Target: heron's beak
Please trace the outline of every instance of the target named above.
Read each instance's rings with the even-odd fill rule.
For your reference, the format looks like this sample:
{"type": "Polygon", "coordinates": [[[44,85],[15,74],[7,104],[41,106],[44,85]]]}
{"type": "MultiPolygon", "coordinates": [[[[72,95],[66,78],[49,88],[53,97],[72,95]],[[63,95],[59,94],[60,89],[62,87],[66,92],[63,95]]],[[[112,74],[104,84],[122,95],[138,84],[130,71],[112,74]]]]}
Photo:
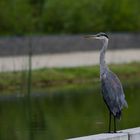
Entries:
{"type": "Polygon", "coordinates": [[[84,38],[86,38],[89,39],[87,38],[92,39],[98,39],[96,35],[85,35],[84,38]]]}

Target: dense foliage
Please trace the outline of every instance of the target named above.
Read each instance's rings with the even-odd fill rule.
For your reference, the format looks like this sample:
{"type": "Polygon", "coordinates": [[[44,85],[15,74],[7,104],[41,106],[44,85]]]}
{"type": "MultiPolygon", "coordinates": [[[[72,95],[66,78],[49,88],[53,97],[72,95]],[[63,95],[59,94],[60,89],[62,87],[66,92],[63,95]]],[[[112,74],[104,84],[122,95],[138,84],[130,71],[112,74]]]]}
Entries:
{"type": "Polygon", "coordinates": [[[37,34],[52,33],[85,33],[89,32],[108,31],[130,31],[135,32],[140,31],[140,7],[139,9],[140,4],[140,0],[119,0],[115,1],[111,0],[61,0],[63,1],[57,0],[4,0],[0,0],[0,34],[11,35],[20,35],[33,33],[37,34]]]}

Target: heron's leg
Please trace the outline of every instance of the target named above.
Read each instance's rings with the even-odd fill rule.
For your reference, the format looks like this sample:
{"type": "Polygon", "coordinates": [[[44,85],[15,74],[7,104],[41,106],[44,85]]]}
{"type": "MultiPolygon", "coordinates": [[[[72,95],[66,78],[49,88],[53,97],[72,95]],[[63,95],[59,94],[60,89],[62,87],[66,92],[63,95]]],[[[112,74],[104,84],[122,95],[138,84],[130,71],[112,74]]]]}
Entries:
{"type": "Polygon", "coordinates": [[[114,133],[116,133],[116,117],[114,115],[114,133]]]}
{"type": "Polygon", "coordinates": [[[112,132],[111,131],[111,111],[109,111],[109,129],[108,133],[112,132]]]}

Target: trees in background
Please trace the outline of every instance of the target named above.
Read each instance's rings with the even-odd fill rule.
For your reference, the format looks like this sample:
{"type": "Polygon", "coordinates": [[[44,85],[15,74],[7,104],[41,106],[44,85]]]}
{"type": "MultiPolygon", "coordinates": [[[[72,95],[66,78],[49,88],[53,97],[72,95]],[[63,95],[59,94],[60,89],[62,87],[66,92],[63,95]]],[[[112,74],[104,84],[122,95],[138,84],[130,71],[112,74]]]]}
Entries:
{"type": "Polygon", "coordinates": [[[105,31],[114,31],[116,32],[125,31],[140,32],[140,8],[139,10],[140,0],[119,0],[115,1],[111,0],[63,0],[14,0],[0,0],[0,35],[17,35],[32,34],[30,33],[37,34],[45,34],[68,33],[81,33],[105,31]]]}

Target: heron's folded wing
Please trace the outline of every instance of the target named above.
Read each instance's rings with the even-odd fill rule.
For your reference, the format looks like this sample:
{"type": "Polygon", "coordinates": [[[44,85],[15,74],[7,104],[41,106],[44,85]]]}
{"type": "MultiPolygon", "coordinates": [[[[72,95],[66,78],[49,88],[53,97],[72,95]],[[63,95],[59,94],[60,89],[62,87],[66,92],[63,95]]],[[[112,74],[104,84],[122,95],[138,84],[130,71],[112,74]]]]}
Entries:
{"type": "Polygon", "coordinates": [[[121,111],[121,110],[126,103],[124,94],[122,86],[120,81],[117,76],[113,73],[112,72],[108,72],[105,77],[106,78],[102,78],[101,80],[102,86],[102,91],[103,97],[107,105],[111,111],[115,114],[120,111],[121,111]]]}

